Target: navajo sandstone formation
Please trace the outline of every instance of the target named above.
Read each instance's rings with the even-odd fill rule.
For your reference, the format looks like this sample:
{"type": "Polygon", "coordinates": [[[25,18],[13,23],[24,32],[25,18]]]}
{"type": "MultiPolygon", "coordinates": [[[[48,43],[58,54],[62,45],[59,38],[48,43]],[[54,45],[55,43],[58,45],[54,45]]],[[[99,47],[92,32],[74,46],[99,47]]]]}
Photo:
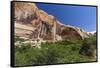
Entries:
{"type": "Polygon", "coordinates": [[[53,16],[48,14],[44,11],[38,8],[37,8],[36,4],[32,3],[15,2],[14,2],[15,10],[15,35],[25,39],[32,40],[41,39],[47,41],[55,41],[62,40],[77,39],[81,39],[88,38],[89,36],[85,31],[77,27],[74,27],[69,25],[65,25],[60,22],[53,16]]]}

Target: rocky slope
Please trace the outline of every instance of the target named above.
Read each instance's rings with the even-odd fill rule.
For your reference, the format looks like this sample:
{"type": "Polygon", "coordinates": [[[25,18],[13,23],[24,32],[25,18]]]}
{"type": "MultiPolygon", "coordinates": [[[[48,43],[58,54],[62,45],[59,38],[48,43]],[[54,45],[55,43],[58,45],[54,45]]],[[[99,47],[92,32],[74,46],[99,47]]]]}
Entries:
{"type": "Polygon", "coordinates": [[[54,16],[48,14],[44,11],[40,9],[35,5],[37,4],[31,3],[15,2],[14,1],[15,11],[15,35],[25,39],[31,40],[40,39],[47,41],[56,41],[61,40],[76,39],[81,39],[88,38],[89,36],[85,31],[77,27],[74,27],[69,25],[65,25],[60,22],[57,20],[56,19],[54,16]]]}

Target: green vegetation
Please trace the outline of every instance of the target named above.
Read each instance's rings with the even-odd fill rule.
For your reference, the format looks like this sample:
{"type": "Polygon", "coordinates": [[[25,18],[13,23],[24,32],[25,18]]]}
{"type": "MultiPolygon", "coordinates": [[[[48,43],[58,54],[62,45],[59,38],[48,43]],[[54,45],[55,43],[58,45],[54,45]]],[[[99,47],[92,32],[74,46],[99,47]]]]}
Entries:
{"type": "Polygon", "coordinates": [[[26,40],[19,38],[19,36],[16,36],[15,38],[15,42],[19,41],[22,42],[26,40]]]}
{"type": "MultiPolygon", "coordinates": [[[[28,44],[21,44],[22,47],[18,48],[20,47],[16,47],[15,50],[15,66],[31,65],[35,65],[50,64],[64,63],[68,63],[81,62],[96,61],[96,58],[93,56],[95,55],[94,52],[96,49],[96,37],[93,36],[93,37],[87,39],[74,41],[60,41],[53,43],[43,43],[41,44],[41,48],[33,47],[31,47],[31,45],[27,43],[28,44]],[[85,50],[83,47],[83,49],[81,48],[85,45],[90,46],[88,49],[88,51],[85,47],[85,50]],[[87,55],[87,52],[90,53],[91,53],[91,55],[87,55]],[[81,54],[80,52],[81,50],[81,54]]],[[[17,39],[18,41],[18,38],[17,39]]]]}

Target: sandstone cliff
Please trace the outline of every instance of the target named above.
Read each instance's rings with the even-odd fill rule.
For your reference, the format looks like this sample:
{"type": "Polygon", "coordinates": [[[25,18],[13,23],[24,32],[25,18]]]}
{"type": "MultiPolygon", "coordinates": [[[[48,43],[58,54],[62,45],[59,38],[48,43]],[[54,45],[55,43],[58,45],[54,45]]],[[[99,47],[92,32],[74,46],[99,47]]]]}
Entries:
{"type": "Polygon", "coordinates": [[[40,9],[35,5],[37,4],[31,3],[15,2],[14,1],[15,9],[15,35],[25,39],[25,38],[31,40],[40,39],[40,38],[47,41],[49,40],[50,41],[66,40],[69,39],[81,39],[88,38],[89,36],[85,31],[77,27],[72,26],[68,25],[65,25],[60,22],[53,16],[49,14],[48,14],[44,11],[40,9]]]}

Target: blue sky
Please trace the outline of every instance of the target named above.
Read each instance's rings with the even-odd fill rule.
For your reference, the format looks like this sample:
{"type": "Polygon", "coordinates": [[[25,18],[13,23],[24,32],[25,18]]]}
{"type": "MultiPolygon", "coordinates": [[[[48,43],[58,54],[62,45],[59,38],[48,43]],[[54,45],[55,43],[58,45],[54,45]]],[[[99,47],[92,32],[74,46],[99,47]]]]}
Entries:
{"type": "Polygon", "coordinates": [[[36,3],[38,4],[36,4],[39,9],[43,10],[49,14],[55,16],[55,18],[61,22],[62,23],[68,25],[70,25],[82,28],[83,29],[88,32],[95,31],[96,29],[96,7],[90,7],[82,6],[78,6],[64,5],[50,4],[36,3]]]}

